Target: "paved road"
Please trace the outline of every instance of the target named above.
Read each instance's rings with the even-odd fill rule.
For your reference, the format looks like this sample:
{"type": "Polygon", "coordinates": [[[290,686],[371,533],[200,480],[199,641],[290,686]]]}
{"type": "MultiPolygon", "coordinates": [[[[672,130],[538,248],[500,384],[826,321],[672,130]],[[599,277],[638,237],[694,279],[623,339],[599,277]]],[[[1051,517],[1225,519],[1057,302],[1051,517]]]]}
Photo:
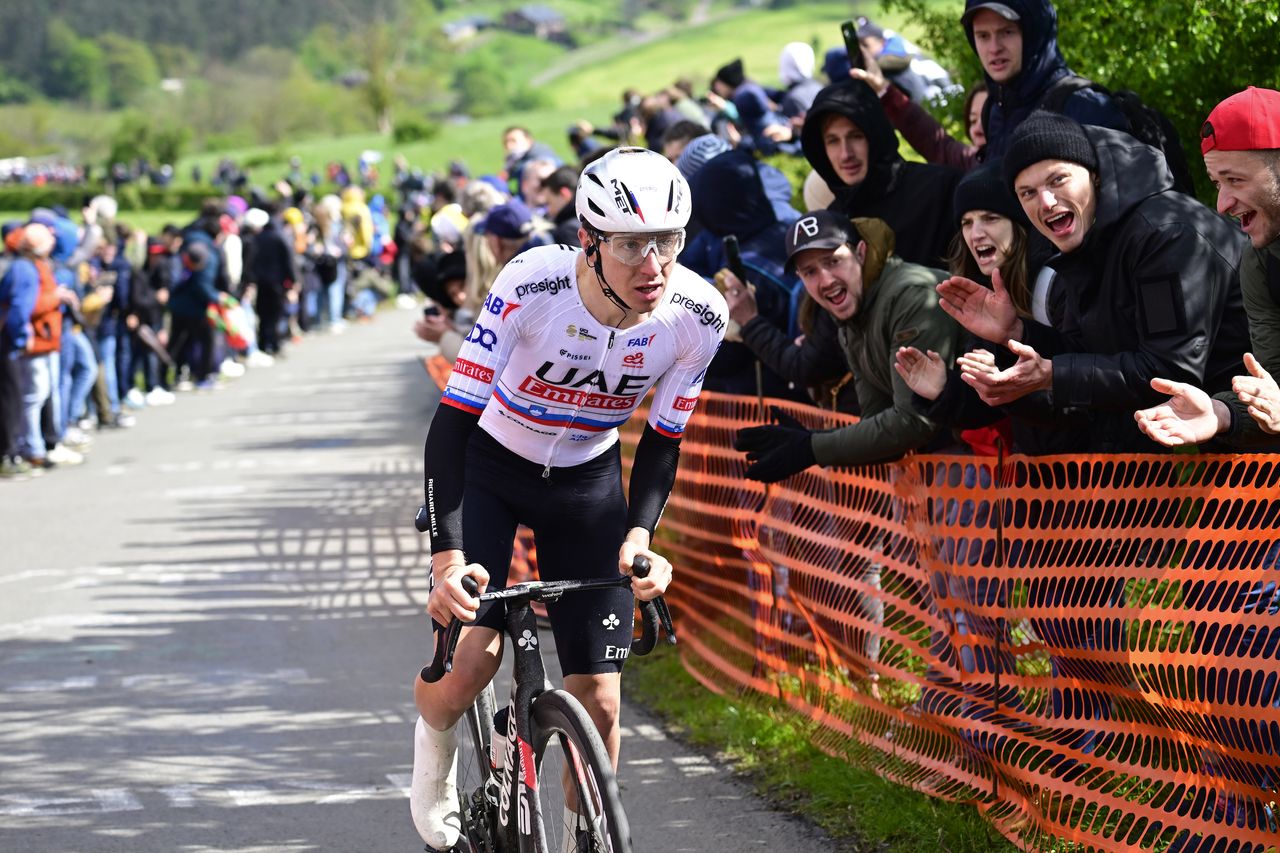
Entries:
{"type": "MultiPolygon", "coordinates": [[[[101,435],[87,464],[22,483],[0,482],[0,851],[420,851],[403,791],[411,762],[411,677],[428,651],[422,542],[409,521],[421,495],[421,442],[434,398],[408,333],[409,312],[390,312],[343,335],[311,339],[274,367],[253,372],[216,393],[182,395],[173,407],[142,412],[134,429],[101,435]]],[[[621,775],[639,851],[831,849],[808,828],[769,810],[715,762],[667,738],[654,719],[627,708],[621,775]]]]}

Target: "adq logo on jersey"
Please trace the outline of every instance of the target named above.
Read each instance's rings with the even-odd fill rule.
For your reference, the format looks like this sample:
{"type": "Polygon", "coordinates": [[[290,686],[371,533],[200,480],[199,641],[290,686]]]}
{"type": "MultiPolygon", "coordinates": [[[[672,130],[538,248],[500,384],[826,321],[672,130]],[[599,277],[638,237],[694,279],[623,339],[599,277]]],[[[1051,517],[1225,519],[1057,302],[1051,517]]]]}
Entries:
{"type": "Polygon", "coordinates": [[[497,295],[490,293],[486,298],[483,307],[490,314],[501,317],[504,321],[508,315],[520,307],[520,303],[507,302],[497,295]]]}
{"type": "Polygon", "coordinates": [[[494,331],[484,328],[478,322],[464,340],[469,343],[474,343],[480,346],[487,351],[493,352],[494,346],[498,343],[498,337],[494,331]]]}
{"type": "Polygon", "coordinates": [[[633,368],[639,368],[644,366],[644,354],[641,352],[634,352],[623,357],[622,361],[625,366],[633,368]]]}

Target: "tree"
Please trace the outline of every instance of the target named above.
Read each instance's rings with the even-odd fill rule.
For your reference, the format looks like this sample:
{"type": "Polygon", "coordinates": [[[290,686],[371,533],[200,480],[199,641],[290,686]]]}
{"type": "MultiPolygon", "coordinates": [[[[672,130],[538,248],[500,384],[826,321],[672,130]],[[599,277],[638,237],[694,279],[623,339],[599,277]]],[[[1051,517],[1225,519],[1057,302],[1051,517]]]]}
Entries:
{"type": "MultiPolygon", "coordinates": [[[[1173,123],[1195,171],[1201,125],[1211,109],[1224,98],[1252,84],[1276,87],[1276,69],[1280,68],[1280,39],[1275,38],[1280,17],[1280,0],[1160,0],[1115,0],[1101,5],[1092,0],[1055,0],[1059,23],[1059,40],[1064,56],[1075,72],[1114,89],[1133,89],[1148,104],[1162,111],[1173,123]]],[[[887,0],[888,5],[907,12],[926,32],[920,42],[967,84],[981,80],[981,70],[954,10],[939,12],[930,0],[887,0]]]]}
{"type": "Polygon", "coordinates": [[[106,100],[108,88],[103,51],[91,40],[79,37],[69,25],[60,19],[54,19],[49,22],[46,34],[46,54],[41,81],[42,89],[51,97],[80,101],[101,106],[106,100]]]}
{"type": "Polygon", "coordinates": [[[156,60],[147,46],[140,42],[115,33],[106,33],[97,40],[104,58],[104,64],[109,86],[109,105],[117,108],[133,103],[141,95],[159,85],[160,73],[156,60]]]}

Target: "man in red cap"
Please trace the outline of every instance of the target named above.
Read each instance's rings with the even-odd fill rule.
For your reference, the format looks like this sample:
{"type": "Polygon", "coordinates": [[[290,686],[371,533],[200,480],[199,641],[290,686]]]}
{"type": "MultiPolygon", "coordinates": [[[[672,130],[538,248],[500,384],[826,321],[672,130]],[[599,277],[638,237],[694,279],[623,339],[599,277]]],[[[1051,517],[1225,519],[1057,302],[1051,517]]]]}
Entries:
{"type": "Polygon", "coordinates": [[[1214,438],[1233,446],[1280,445],[1280,389],[1271,374],[1280,371],[1280,91],[1251,87],[1218,103],[1202,126],[1201,144],[1206,170],[1217,192],[1217,212],[1235,218],[1253,246],[1241,257],[1240,280],[1253,350],[1243,358],[1248,374],[1234,377],[1231,392],[1223,392],[1212,398],[1193,386],[1161,379],[1152,380],[1152,387],[1172,395],[1164,404],[1137,412],[1138,425],[1153,439],[1168,446],[1199,443],[1214,438]]]}

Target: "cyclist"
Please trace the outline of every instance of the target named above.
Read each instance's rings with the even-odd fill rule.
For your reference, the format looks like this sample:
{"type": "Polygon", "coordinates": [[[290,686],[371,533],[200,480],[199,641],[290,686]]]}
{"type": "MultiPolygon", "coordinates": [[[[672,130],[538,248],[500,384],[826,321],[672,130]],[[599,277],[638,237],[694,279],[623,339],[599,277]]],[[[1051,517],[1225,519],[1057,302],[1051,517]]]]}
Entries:
{"type": "Polygon", "coordinates": [[[675,478],[681,436],[697,400],[705,371],[724,334],[727,311],[723,298],[709,283],[677,263],[692,205],[687,183],[673,165],[659,154],[640,148],[618,148],[585,169],[575,192],[581,250],[560,244],[531,249],[512,259],[499,275],[457,359],[425,446],[426,496],[432,543],[432,584],[427,611],[442,626],[454,616],[471,624],[461,635],[452,672],[433,685],[415,678],[416,727],[410,811],[428,849],[448,850],[461,830],[454,775],[457,747],[453,726],[499,669],[504,612],[466,594],[460,580],[470,574],[483,588],[504,586],[518,523],[534,531],[540,575],[545,580],[606,577],[628,572],[636,554],[648,557],[652,573],[625,588],[578,594],[547,606],[567,690],[580,700],[596,724],[616,768],[619,745],[620,675],[632,635],[633,596],[650,600],[666,590],[672,565],[648,546],[675,478]],[[618,427],[629,419],[652,386],[656,391],[634,458],[628,495],[623,497],[618,427]]]}

